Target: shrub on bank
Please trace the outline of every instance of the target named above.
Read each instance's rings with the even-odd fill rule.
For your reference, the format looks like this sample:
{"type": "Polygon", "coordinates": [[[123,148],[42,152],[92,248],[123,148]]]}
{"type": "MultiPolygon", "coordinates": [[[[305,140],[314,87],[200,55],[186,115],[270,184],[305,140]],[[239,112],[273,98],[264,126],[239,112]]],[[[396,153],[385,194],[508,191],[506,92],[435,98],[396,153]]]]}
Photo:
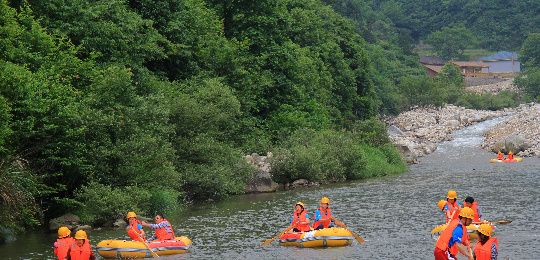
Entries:
{"type": "Polygon", "coordinates": [[[398,173],[405,171],[405,165],[396,149],[390,143],[377,148],[362,141],[362,136],[352,132],[329,130],[318,131],[304,129],[295,132],[283,146],[275,151],[275,156],[272,162],[272,173],[275,181],[281,183],[291,182],[298,179],[305,179],[320,182],[332,182],[361,179],[374,176],[398,173]]]}
{"type": "Polygon", "coordinates": [[[507,91],[503,91],[498,94],[491,94],[487,93],[483,94],[465,93],[458,98],[456,105],[461,106],[472,109],[489,110],[497,110],[509,107],[514,107],[520,104],[520,97],[518,93],[511,92],[507,91]]]}

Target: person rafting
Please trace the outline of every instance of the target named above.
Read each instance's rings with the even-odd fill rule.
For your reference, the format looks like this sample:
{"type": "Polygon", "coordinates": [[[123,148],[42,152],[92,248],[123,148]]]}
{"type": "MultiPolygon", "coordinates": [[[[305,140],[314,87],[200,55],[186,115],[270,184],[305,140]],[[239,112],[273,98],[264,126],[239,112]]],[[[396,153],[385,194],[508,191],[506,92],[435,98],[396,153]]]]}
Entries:
{"type": "Polygon", "coordinates": [[[468,207],[465,207],[460,210],[458,219],[454,219],[450,221],[442,232],[437,241],[434,251],[435,260],[440,260],[457,259],[457,253],[459,252],[468,257],[469,260],[473,260],[473,256],[468,251],[470,245],[466,226],[470,225],[474,217],[474,213],[472,209],[468,207]]]}
{"type": "Polygon", "coordinates": [[[64,226],[63,226],[58,229],[58,238],[54,244],[54,254],[57,258],[59,260],[64,260],[67,258],[68,254],[69,248],[75,241],[70,235],[71,233],[70,229],[64,226]]]}
{"type": "Polygon", "coordinates": [[[476,260],[496,260],[498,255],[498,242],[497,238],[493,237],[493,233],[491,224],[485,223],[480,225],[477,229],[478,237],[479,235],[479,240],[474,249],[474,256],[476,260]]]}
{"type": "Polygon", "coordinates": [[[507,161],[508,160],[510,161],[514,159],[513,154],[512,150],[511,152],[510,150],[507,157],[507,161]]]}
{"type": "Polygon", "coordinates": [[[157,214],[154,219],[155,220],[155,224],[150,224],[143,221],[141,225],[154,229],[155,233],[153,237],[149,239],[149,241],[156,240],[160,241],[169,240],[174,240],[175,238],[173,227],[167,219],[165,219],[163,214],[157,214]]]}
{"type": "Polygon", "coordinates": [[[137,218],[137,216],[135,212],[128,212],[127,215],[128,225],[126,228],[127,233],[130,238],[134,241],[144,242],[146,241],[145,234],[143,229],[142,224],[137,218]]]}
{"type": "Polygon", "coordinates": [[[497,156],[497,160],[504,160],[504,154],[500,151],[498,151],[497,156]]]}
{"type": "Polygon", "coordinates": [[[482,217],[482,213],[479,207],[477,202],[475,202],[474,198],[469,196],[464,200],[464,206],[467,207],[471,208],[474,212],[474,217],[473,222],[480,222],[482,217]]]}
{"type": "Polygon", "coordinates": [[[447,201],[445,200],[440,200],[437,204],[438,207],[441,211],[445,217],[445,222],[446,220],[446,218],[445,207],[447,203],[447,201]]]}
{"type": "Polygon", "coordinates": [[[320,201],[320,207],[315,211],[314,216],[314,222],[312,227],[316,230],[327,228],[332,226],[332,221],[333,219],[331,210],[329,207],[330,199],[327,197],[323,197],[320,201]]]}
{"type": "Polygon", "coordinates": [[[457,199],[457,192],[454,190],[449,190],[447,194],[447,202],[444,209],[446,217],[446,221],[447,223],[454,219],[458,219],[459,211],[461,207],[458,202],[457,199]]]}
{"type": "Polygon", "coordinates": [[[294,208],[293,216],[290,227],[288,228],[292,228],[293,232],[304,232],[311,231],[309,216],[306,210],[303,202],[297,202],[295,205],[295,210],[294,208]]]}
{"type": "Polygon", "coordinates": [[[72,243],[69,249],[68,256],[67,260],[94,260],[96,259],[89,242],[86,232],[84,230],[80,230],[75,233],[75,242],[72,243]]]}

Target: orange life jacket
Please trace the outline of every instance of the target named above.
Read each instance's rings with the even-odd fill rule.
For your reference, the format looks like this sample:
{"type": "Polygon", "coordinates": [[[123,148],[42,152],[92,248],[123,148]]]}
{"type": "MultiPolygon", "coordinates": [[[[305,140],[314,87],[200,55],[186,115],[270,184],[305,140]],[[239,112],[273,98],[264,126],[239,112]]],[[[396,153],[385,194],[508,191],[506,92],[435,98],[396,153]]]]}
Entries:
{"type": "Polygon", "coordinates": [[[513,154],[508,154],[507,159],[509,160],[513,160],[513,154]]]}
{"type": "Polygon", "coordinates": [[[80,248],[77,244],[77,242],[75,242],[71,245],[70,250],[70,260],[88,260],[93,256],[91,247],[89,242],[86,238],[84,243],[80,248]]]}
{"type": "Polygon", "coordinates": [[[167,227],[159,228],[155,229],[155,235],[158,240],[174,240],[175,238],[174,231],[172,226],[168,220],[164,219],[159,223],[165,222],[165,221],[169,223],[169,227],[167,227]]]}
{"type": "Polygon", "coordinates": [[[461,224],[459,220],[453,220],[448,223],[448,224],[447,228],[442,232],[438,239],[436,243],[436,248],[438,248],[443,251],[449,251],[451,255],[456,256],[458,252],[457,243],[454,243],[449,249],[449,243],[452,236],[453,232],[458,225],[462,225],[463,231],[462,242],[462,244],[467,245],[469,245],[469,240],[466,226],[462,224],[461,224]]]}
{"type": "Polygon", "coordinates": [[[309,220],[306,216],[307,213],[304,209],[301,213],[297,213],[296,210],[293,215],[293,221],[292,223],[293,227],[301,231],[302,232],[310,231],[311,229],[309,225],[309,220]]]}
{"type": "Polygon", "coordinates": [[[492,244],[495,243],[497,250],[498,248],[498,242],[497,238],[493,237],[491,237],[483,246],[479,241],[476,245],[474,249],[474,253],[475,257],[476,260],[491,260],[491,252],[492,244]]]}
{"type": "Polygon", "coordinates": [[[461,209],[458,203],[457,204],[457,200],[456,199],[454,205],[447,201],[447,206],[448,210],[446,212],[446,222],[448,223],[449,221],[458,219],[460,209],[461,209]],[[455,214],[454,212],[455,210],[455,214]]]}
{"type": "Polygon", "coordinates": [[[319,210],[321,217],[318,221],[314,222],[313,227],[313,228],[317,228],[318,226],[322,224],[324,228],[328,228],[331,222],[331,209],[327,207],[326,210],[319,208],[319,210]]]}
{"type": "Polygon", "coordinates": [[[128,235],[132,240],[136,241],[145,242],[146,240],[142,235],[142,230],[138,229],[138,224],[142,223],[138,220],[136,220],[136,222],[132,224],[129,224],[127,231],[128,235]]]}
{"type": "Polygon", "coordinates": [[[71,237],[66,237],[64,238],[58,238],[56,242],[54,244],[54,253],[58,260],[63,260],[67,259],[68,253],[70,247],[75,241],[75,239],[71,237]]]}
{"type": "Polygon", "coordinates": [[[504,157],[503,153],[499,152],[497,156],[498,161],[499,160],[503,160],[504,158],[504,157]]]}
{"type": "Polygon", "coordinates": [[[473,222],[480,222],[480,220],[478,210],[478,204],[476,201],[472,203],[471,208],[472,209],[474,213],[474,217],[473,222]]]}

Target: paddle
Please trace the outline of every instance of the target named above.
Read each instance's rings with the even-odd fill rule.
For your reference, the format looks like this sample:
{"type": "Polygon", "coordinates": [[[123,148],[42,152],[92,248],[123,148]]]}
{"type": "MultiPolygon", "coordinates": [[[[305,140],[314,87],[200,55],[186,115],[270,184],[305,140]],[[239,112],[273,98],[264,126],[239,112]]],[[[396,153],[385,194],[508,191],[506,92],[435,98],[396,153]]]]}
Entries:
{"type": "MultiPolygon", "coordinates": [[[[485,223],[498,224],[502,225],[511,223],[513,221],[511,220],[501,219],[503,220],[499,220],[491,222],[490,221],[486,222],[474,222],[471,224],[480,224],[485,223]]],[[[443,225],[436,226],[431,232],[431,234],[434,234],[442,231],[446,228],[447,224],[441,224],[443,225]]]]}
{"type": "MultiPolygon", "coordinates": [[[[365,240],[359,235],[355,232],[349,229],[349,230],[353,235],[353,236],[358,243],[363,244],[365,243],[365,240]]],[[[336,224],[336,225],[346,228],[348,227],[341,221],[335,218],[333,218],[333,219],[336,224]]]]}
{"type": "Polygon", "coordinates": [[[293,229],[293,226],[290,226],[275,236],[269,239],[268,239],[261,243],[261,246],[266,246],[273,242],[275,239],[281,236],[292,229],[293,229]]]}
{"type": "Polygon", "coordinates": [[[142,241],[141,241],[145,246],[151,253],[154,258],[158,258],[159,256],[158,254],[151,250],[151,248],[150,248],[148,243],[146,242],[145,241],[143,237],[139,234],[137,234],[142,241]]]}

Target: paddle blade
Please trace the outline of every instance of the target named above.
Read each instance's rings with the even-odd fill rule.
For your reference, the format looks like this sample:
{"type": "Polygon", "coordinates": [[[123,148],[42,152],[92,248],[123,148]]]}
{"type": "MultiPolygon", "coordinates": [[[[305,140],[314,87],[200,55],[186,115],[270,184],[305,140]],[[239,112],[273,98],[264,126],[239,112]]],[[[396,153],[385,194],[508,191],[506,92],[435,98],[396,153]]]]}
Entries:
{"type": "Polygon", "coordinates": [[[445,228],[446,230],[447,224],[443,224],[441,225],[440,225],[436,227],[433,230],[432,228],[431,234],[439,233],[440,232],[444,230],[445,228]]]}
{"type": "Polygon", "coordinates": [[[502,224],[500,225],[508,224],[512,222],[512,220],[508,220],[504,219],[502,220],[498,220],[494,222],[491,223],[496,224],[502,224]]]}
{"type": "Polygon", "coordinates": [[[262,242],[261,245],[262,246],[267,246],[272,243],[275,238],[270,238],[272,239],[268,239],[262,242]]]}
{"type": "Polygon", "coordinates": [[[353,235],[353,236],[358,243],[363,244],[365,243],[365,241],[361,236],[356,233],[351,231],[351,232],[353,235]]]}

